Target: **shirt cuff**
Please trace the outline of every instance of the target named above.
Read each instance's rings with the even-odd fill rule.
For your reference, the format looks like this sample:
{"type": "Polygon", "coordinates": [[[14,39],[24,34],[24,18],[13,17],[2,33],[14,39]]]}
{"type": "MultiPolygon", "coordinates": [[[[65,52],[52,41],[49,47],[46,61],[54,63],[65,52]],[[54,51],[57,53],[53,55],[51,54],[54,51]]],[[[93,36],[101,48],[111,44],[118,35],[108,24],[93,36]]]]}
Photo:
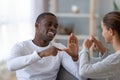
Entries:
{"type": "Polygon", "coordinates": [[[79,59],[76,61],[74,61],[75,64],[79,64],[79,59]]]}
{"type": "Polygon", "coordinates": [[[79,56],[82,54],[88,53],[90,51],[86,48],[84,48],[79,52],[79,56]]]}
{"type": "Polygon", "coordinates": [[[102,58],[104,58],[108,56],[109,55],[108,52],[109,54],[108,50],[107,48],[106,53],[105,51],[102,56],[102,53],[100,53],[102,58]]]}
{"type": "Polygon", "coordinates": [[[36,60],[40,60],[42,58],[39,56],[37,51],[34,51],[31,57],[32,57],[32,59],[36,60]]]}

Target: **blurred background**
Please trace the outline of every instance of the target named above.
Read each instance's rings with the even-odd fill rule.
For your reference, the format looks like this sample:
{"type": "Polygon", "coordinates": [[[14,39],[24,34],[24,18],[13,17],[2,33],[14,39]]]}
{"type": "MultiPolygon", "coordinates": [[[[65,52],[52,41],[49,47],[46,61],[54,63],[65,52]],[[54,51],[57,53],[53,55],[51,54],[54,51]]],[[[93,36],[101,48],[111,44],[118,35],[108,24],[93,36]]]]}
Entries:
{"type": "Polygon", "coordinates": [[[104,40],[101,35],[101,30],[100,25],[102,18],[105,14],[109,12],[117,9],[118,11],[120,8],[120,0],[0,0],[0,46],[0,80],[16,80],[16,79],[14,75],[16,74],[13,72],[8,71],[6,67],[6,61],[9,56],[10,52],[10,50],[15,43],[29,39],[33,39],[34,35],[34,27],[35,21],[38,15],[43,12],[48,11],[53,12],[58,18],[59,22],[59,26],[58,33],[54,40],[54,41],[63,43],[65,46],[69,34],[72,32],[76,34],[79,40],[79,45],[81,46],[83,40],[89,36],[90,34],[94,34],[97,38],[101,40],[103,44],[112,50],[112,49],[109,44],[105,44],[104,40]]]}

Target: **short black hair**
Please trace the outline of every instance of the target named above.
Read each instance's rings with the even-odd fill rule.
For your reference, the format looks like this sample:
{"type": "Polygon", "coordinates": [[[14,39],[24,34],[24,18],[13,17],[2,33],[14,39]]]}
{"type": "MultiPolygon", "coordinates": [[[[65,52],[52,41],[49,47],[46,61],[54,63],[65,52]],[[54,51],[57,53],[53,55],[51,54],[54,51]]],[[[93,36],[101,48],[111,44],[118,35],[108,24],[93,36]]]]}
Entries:
{"type": "Polygon", "coordinates": [[[45,18],[46,15],[49,15],[57,17],[52,13],[50,12],[44,12],[42,13],[37,17],[36,22],[40,22],[41,20],[41,19],[45,18]]]}

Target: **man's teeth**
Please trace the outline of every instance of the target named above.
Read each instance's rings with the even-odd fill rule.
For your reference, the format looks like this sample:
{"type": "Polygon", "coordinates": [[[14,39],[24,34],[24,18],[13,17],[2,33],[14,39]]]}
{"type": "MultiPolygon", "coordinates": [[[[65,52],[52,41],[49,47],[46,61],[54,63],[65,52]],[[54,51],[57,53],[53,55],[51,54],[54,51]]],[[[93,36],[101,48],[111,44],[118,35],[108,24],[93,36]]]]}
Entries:
{"type": "Polygon", "coordinates": [[[54,36],[54,33],[52,32],[48,32],[48,34],[54,36]]]}

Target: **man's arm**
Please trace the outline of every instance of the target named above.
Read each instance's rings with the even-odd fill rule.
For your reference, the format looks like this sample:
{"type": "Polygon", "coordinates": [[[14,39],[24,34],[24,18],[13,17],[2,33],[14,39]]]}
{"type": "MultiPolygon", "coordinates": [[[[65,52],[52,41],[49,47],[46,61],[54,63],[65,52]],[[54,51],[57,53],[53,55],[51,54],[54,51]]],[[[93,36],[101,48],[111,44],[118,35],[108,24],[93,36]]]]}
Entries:
{"type": "Polygon", "coordinates": [[[56,80],[80,80],[78,79],[69,72],[62,66],[60,66],[59,72],[58,72],[56,80]]]}
{"type": "Polygon", "coordinates": [[[27,48],[20,45],[15,45],[12,50],[11,55],[7,62],[8,68],[9,70],[13,71],[24,68],[24,67],[28,66],[33,63],[38,61],[39,60],[43,58],[41,57],[52,56],[56,56],[59,49],[55,48],[57,47],[52,46],[46,49],[39,52],[35,51],[32,53],[30,53],[28,49],[25,49],[27,48]],[[27,53],[26,55],[24,54],[27,53]]]}
{"type": "Polygon", "coordinates": [[[79,66],[78,68],[79,64],[78,61],[74,61],[71,56],[66,53],[67,52],[62,51],[60,52],[61,56],[61,62],[63,67],[71,74],[77,78],[79,78],[78,72],[79,66]]]}
{"type": "Polygon", "coordinates": [[[26,55],[24,55],[22,54],[26,52],[27,54],[27,52],[24,47],[18,44],[17,44],[12,48],[11,53],[9,59],[7,61],[7,66],[9,70],[13,71],[24,68],[25,67],[41,59],[36,51],[35,50],[32,54],[26,55]]]}

